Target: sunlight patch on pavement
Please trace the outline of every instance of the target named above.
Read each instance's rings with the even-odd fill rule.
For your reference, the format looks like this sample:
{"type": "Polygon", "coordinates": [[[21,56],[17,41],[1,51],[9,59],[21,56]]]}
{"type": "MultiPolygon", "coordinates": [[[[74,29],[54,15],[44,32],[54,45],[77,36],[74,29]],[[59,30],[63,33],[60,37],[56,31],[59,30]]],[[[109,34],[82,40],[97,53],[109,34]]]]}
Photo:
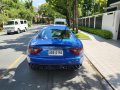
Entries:
{"type": "Polygon", "coordinates": [[[23,53],[20,57],[15,60],[16,61],[12,63],[8,68],[9,69],[10,69],[19,62],[21,58],[25,57],[25,55],[23,53]]]}
{"type": "Polygon", "coordinates": [[[17,80],[13,79],[14,75],[15,75],[15,71],[14,70],[10,71],[9,70],[14,68],[20,61],[22,58],[26,57],[26,55],[22,54],[21,56],[16,59],[13,63],[9,65],[7,69],[0,77],[0,79],[8,79],[9,81],[8,80],[9,83],[14,82],[17,80]]]}

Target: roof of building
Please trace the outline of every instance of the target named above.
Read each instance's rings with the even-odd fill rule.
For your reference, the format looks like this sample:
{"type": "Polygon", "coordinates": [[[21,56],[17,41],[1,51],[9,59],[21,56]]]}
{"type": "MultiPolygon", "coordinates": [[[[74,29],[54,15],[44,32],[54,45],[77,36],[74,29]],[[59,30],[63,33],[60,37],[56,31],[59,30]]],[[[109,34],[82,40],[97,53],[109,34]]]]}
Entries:
{"type": "Polygon", "coordinates": [[[112,6],[120,5],[120,1],[116,2],[109,5],[112,6]]]}

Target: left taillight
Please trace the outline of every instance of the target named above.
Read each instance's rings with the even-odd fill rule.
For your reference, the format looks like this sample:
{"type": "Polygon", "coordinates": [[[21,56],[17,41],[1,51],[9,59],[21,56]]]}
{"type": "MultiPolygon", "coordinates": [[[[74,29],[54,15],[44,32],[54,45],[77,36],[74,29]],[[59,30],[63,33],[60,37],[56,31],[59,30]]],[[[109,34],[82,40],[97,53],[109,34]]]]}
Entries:
{"type": "Polygon", "coordinates": [[[28,50],[29,53],[32,54],[37,54],[42,51],[42,48],[29,47],[28,50]]]}
{"type": "Polygon", "coordinates": [[[70,48],[70,52],[76,55],[80,55],[83,51],[83,48],[70,48]]]}

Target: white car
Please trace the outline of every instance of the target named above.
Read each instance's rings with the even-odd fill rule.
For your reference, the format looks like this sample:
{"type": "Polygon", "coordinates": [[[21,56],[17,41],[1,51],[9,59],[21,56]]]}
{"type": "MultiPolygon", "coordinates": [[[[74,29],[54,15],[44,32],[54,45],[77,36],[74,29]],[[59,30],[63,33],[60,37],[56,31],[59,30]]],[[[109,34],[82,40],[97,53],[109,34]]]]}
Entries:
{"type": "Polygon", "coordinates": [[[10,20],[6,23],[3,25],[4,31],[8,34],[14,33],[18,33],[19,35],[20,32],[27,31],[28,26],[27,21],[28,20],[13,19],[15,20],[10,20]]]}
{"type": "Polygon", "coordinates": [[[66,19],[58,18],[57,17],[54,21],[54,24],[57,25],[67,25],[67,23],[66,19]]]}

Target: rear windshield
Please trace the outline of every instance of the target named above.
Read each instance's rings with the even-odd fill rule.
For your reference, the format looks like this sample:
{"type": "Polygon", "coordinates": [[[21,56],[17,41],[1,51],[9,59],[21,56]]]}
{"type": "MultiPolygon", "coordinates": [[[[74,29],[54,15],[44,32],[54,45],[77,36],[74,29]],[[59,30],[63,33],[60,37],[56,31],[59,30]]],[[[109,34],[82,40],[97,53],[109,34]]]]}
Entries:
{"type": "Polygon", "coordinates": [[[55,22],[55,24],[65,25],[64,24],[64,22],[55,22]]]}
{"type": "Polygon", "coordinates": [[[70,36],[70,31],[68,30],[61,30],[57,29],[53,29],[51,30],[44,30],[40,32],[42,33],[39,33],[38,38],[49,39],[57,39],[55,38],[60,39],[69,39],[71,35],[70,36]]]}
{"type": "Polygon", "coordinates": [[[14,21],[7,21],[9,22],[5,23],[5,25],[14,25],[14,21]]]}

